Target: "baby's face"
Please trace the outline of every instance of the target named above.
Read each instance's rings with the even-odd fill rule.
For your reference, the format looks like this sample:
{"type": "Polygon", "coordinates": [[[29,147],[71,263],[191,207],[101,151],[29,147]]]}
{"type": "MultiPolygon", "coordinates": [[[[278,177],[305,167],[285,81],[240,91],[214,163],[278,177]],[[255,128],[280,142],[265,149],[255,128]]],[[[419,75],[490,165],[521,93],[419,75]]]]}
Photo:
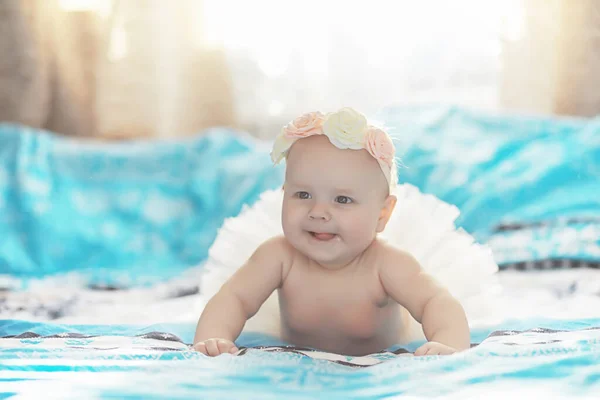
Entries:
{"type": "Polygon", "coordinates": [[[389,196],[387,182],[376,160],[365,150],[341,150],[332,145],[325,136],[319,135],[298,140],[292,147],[287,158],[287,163],[282,216],[283,231],[289,242],[299,251],[320,264],[329,268],[339,267],[351,261],[360,254],[371,244],[377,233],[383,230],[396,202],[394,196],[389,196]]]}

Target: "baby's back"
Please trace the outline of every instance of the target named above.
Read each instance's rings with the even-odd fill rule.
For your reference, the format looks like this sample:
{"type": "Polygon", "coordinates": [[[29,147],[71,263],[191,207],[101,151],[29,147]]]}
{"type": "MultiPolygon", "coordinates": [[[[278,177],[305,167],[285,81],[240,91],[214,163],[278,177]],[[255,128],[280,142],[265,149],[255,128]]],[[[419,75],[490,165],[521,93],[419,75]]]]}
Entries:
{"type": "Polygon", "coordinates": [[[335,353],[351,355],[362,355],[377,352],[398,343],[403,329],[401,307],[386,294],[379,278],[378,267],[386,250],[380,246],[372,246],[368,254],[365,254],[354,264],[339,270],[328,270],[318,265],[300,254],[296,255],[279,291],[279,299],[283,340],[297,345],[316,348],[335,353]]]}

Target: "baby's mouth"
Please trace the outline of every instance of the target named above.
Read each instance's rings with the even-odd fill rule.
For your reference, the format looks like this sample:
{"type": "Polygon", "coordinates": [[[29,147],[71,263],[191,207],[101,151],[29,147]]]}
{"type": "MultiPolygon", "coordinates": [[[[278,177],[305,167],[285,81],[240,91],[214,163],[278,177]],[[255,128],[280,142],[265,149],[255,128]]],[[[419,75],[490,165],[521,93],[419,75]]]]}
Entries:
{"type": "Polygon", "coordinates": [[[328,241],[336,237],[336,234],[329,233],[309,232],[311,235],[313,237],[318,240],[323,241],[328,241]]]}

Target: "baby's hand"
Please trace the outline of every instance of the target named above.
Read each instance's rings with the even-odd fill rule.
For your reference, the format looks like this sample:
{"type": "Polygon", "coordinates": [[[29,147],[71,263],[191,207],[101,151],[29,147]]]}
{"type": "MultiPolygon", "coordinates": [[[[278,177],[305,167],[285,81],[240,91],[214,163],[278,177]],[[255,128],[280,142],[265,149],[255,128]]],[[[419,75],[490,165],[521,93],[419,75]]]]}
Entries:
{"type": "Polygon", "coordinates": [[[209,356],[216,356],[227,353],[233,354],[238,351],[237,347],[232,341],[224,339],[213,338],[207,340],[196,343],[193,348],[197,351],[209,356]]]}
{"type": "Polygon", "coordinates": [[[427,342],[415,351],[414,356],[437,355],[449,355],[455,353],[457,350],[453,348],[437,342],[427,342]]]}

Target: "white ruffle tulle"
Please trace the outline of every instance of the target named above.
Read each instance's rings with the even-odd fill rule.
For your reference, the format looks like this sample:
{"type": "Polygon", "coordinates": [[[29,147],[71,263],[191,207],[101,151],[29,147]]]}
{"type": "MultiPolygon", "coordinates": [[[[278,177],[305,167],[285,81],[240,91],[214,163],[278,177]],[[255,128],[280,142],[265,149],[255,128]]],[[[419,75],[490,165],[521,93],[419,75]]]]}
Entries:
{"type": "MultiPolygon", "coordinates": [[[[474,238],[463,230],[456,228],[454,223],[459,214],[457,207],[446,203],[434,196],[423,194],[414,186],[402,184],[393,191],[398,200],[394,213],[380,237],[388,242],[412,254],[419,262],[424,270],[433,276],[451,292],[465,307],[469,319],[469,309],[475,309],[474,313],[485,313],[485,308],[482,304],[484,292],[493,286],[498,268],[488,247],[475,243],[474,238]]],[[[205,299],[210,299],[220,288],[251,255],[259,245],[271,237],[283,234],[281,224],[282,190],[265,191],[259,200],[250,207],[245,207],[238,216],[226,220],[209,252],[201,282],[201,293],[205,299]]],[[[245,332],[258,332],[280,337],[280,320],[277,293],[275,292],[263,305],[257,314],[247,322],[244,328],[245,332]]],[[[423,335],[420,325],[402,310],[409,326],[402,338],[407,341],[422,339],[423,335]]]]}

